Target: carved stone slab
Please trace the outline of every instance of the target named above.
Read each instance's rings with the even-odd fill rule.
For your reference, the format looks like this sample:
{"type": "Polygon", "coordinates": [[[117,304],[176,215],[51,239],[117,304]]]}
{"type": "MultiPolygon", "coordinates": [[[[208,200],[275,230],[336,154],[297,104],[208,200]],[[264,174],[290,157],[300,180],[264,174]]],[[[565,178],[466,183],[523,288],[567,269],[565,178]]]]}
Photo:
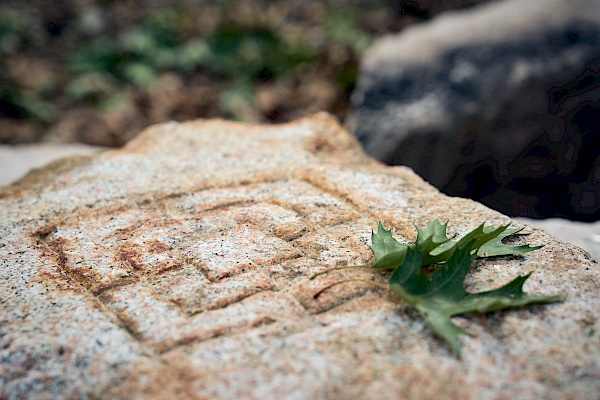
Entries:
{"type": "Polygon", "coordinates": [[[466,282],[468,291],[495,289],[520,274],[534,271],[525,288],[530,293],[568,295],[566,302],[484,315],[468,315],[455,320],[476,336],[463,338],[463,358],[458,360],[444,343],[435,337],[417,313],[385,291],[366,283],[346,282],[315,296],[326,285],[356,277],[386,283],[386,274],[368,270],[335,271],[310,281],[314,274],[331,267],[369,263],[373,258],[367,245],[379,219],[402,241],[415,240],[414,223],[422,226],[432,219],[449,220],[452,233],[463,234],[485,220],[499,225],[511,219],[472,201],[444,196],[405,167],[386,167],[365,156],[356,141],[328,115],[319,114],[283,126],[248,125],[214,120],[164,124],[148,128],[124,148],[88,157],[65,159],[33,173],[0,194],[0,398],[239,399],[468,398],[592,398],[600,393],[600,275],[598,265],[583,251],[532,228],[526,242],[547,245],[523,258],[499,258],[476,262],[466,282]]]}

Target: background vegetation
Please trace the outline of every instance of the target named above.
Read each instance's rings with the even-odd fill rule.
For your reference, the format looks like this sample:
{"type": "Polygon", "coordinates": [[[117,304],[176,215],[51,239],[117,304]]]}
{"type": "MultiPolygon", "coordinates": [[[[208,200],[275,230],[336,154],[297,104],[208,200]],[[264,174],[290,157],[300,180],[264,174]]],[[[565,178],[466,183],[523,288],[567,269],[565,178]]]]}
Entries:
{"type": "Polygon", "coordinates": [[[356,82],[360,56],[375,37],[400,30],[407,25],[431,17],[438,3],[453,7],[458,3],[468,4],[475,1],[459,1],[321,0],[268,1],[264,0],[183,0],[179,1],[135,0],[28,1],[8,0],[0,4],[0,143],[18,143],[36,141],[80,142],[108,146],[122,145],[147,125],[163,121],[218,117],[255,122],[281,122],[319,111],[329,111],[343,120],[350,94],[356,82]]]}

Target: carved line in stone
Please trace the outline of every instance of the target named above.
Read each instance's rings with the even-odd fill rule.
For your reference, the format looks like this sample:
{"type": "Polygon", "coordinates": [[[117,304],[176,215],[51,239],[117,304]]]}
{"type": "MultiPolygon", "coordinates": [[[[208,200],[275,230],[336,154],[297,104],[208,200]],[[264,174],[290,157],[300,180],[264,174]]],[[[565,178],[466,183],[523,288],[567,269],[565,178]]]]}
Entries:
{"type": "MultiPolygon", "coordinates": [[[[242,200],[233,201],[203,210],[203,213],[220,209],[228,210],[262,203],[274,205],[293,212],[298,216],[304,225],[309,226],[307,219],[308,214],[304,213],[296,208],[288,206],[285,202],[275,202],[273,196],[260,202],[248,204],[246,201],[242,200]]],[[[137,206],[141,210],[145,209],[150,210],[152,209],[158,211],[165,220],[171,220],[181,222],[192,231],[188,224],[186,219],[175,215],[168,207],[167,203],[162,199],[158,199],[151,201],[143,201],[139,202],[135,201],[137,206]]],[[[341,197],[339,193],[331,192],[312,183],[305,180],[300,180],[314,188],[319,192],[324,193],[332,196],[341,202],[349,206],[350,209],[357,211],[355,206],[349,202],[345,196],[341,197]]],[[[85,289],[87,290],[86,286],[81,284],[80,279],[71,276],[71,271],[67,271],[62,263],[60,267],[63,274],[67,275],[85,289]]],[[[340,303],[333,306],[336,307],[365,294],[361,292],[358,296],[351,296],[340,303]]],[[[307,232],[305,231],[299,236],[288,240],[297,250],[302,251],[292,241],[304,236],[307,232]]],[[[134,280],[121,280],[119,286],[125,286],[135,282],[134,280]]],[[[264,269],[268,265],[264,265],[256,268],[267,276],[271,275],[264,269]]],[[[132,335],[135,337],[135,332],[129,328],[128,324],[117,316],[132,335]]],[[[97,297],[108,290],[112,290],[112,288],[103,288],[100,292],[91,294],[97,297]]],[[[347,223],[349,221],[339,221],[341,222],[326,226],[330,228],[347,223]]],[[[257,293],[252,293],[235,300],[238,302],[257,293]]],[[[162,299],[171,303],[172,301],[157,293],[155,294],[162,299]]],[[[209,278],[201,268],[195,268],[208,279],[209,278]]],[[[223,189],[230,189],[234,190],[241,186],[237,185],[223,189]]],[[[59,255],[53,250],[57,256],[57,260],[61,260],[64,255],[59,255]]],[[[180,260],[182,265],[179,269],[188,264],[184,260],[180,260]]],[[[264,232],[264,227],[256,225],[257,228],[264,232]]],[[[43,242],[48,246],[55,247],[46,241],[43,242]]],[[[302,308],[309,309],[300,301],[302,308]]],[[[174,198],[182,196],[168,196],[168,198],[174,198]]],[[[163,275],[166,271],[156,275],[158,276],[163,275]]],[[[326,311],[325,309],[317,312],[318,313],[326,311]]],[[[276,286],[270,290],[277,290],[276,286]]],[[[130,265],[130,269],[134,270],[133,266],[130,265]]],[[[229,304],[222,306],[226,308],[229,304]]],[[[143,279],[139,282],[148,280],[143,279]]],[[[301,257],[299,255],[293,258],[301,257]]],[[[60,246],[57,242],[55,245],[60,246]]],[[[363,214],[359,211],[358,214],[363,214]]],[[[269,232],[264,233],[269,234],[269,232]]]]}
{"type": "Polygon", "coordinates": [[[34,236],[38,240],[34,243],[38,246],[42,246],[54,256],[57,267],[60,270],[61,274],[68,278],[72,283],[72,284],[81,288],[83,292],[88,293],[91,299],[97,304],[99,309],[104,313],[111,316],[113,321],[118,321],[118,326],[136,341],[141,342],[134,331],[117,315],[109,309],[103,301],[86,287],[79,280],[74,277],[72,273],[65,268],[63,260],[64,256],[57,252],[53,245],[49,243],[46,239],[52,232],[56,231],[57,226],[50,226],[37,231],[34,236]]]}
{"type": "MultiPolygon", "coordinates": [[[[62,251],[60,243],[50,243],[46,240],[44,240],[44,244],[51,250],[60,265],[62,273],[68,276],[78,284],[94,295],[98,296],[107,291],[118,287],[137,282],[134,278],[131,279],[123,278],[119,280],[113,285],[109,287],[104,287],[97,291],[91,291],[85,286],[80,275],[73,276],[73,272],[64,266],[67,256],[62,251]]],[[[158,274],[150,278],[143,278],[139,279],[140,282],[155,279],[159,276],[169,272],[167,271],[162,271],[158,274]]],[[[130,270],[134,272],[135,268],[126,260],[121,257],[120,261],[128,265],[130,270]]],[[[252,292],[244,296],[238,296],[235,301],[239,301],[256,293],[252,292]]],[[[180,261],[180,269],[189,264],[179,257],[177,257],[180,261]]],[[[206,277],[201,268],[193,268],[206,277]]],[[[118,256],[118,249],[113,249],[114,253],[118,256]]],[[[53,232],[46,232],[46,237],[52,233],[53,232]]],[[[173,219],[174,220],[184,221],[181,218],[173,219]]],[[[56,231],[56,228],[52,228],[52,231],[56,231]]],[[[263,271],[267,277],[269,275],[263,271]]],[[[169,215],[169,218],[175,216],[169,215]]],[[[172,300],[164,299],[170,301],[172,300]]]]}

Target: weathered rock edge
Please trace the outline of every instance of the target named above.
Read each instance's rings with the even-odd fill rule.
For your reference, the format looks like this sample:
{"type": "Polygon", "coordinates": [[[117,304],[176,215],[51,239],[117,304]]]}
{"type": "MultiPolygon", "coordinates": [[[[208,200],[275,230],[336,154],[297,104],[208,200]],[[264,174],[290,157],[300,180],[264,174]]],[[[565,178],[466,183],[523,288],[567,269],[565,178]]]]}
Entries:
{"type": "Polygon", "coordinates": [[[460,235],[485,220],[498,224],[511,219],[472,201],[444,196],[405,167],[385,167],[366,156],[355,140],[328,115],[320,114],[280,126],[249,125],[213,120],[163,124],[148,128],[124,148],[85,158],[67,159],[33,173],[0,194],[0,398],[342,398],[593,398],[600,390],[600,276],[597,264],[582,249],[560,242],[539,229],[531,229],[526,242],[546,247],[525,257],[477,261],[466,283],[468,290],[479,291],[497,287],[518,275],[533,271],[525,291],[541,294],[566,293],[566,302],[480,316],[470,315],[455,320],[477,336],[463,338],[463,360],[456,359],[444,343],[435,338],[417,314],[384,291],[358,283],[340,284],[315,299],[313,294],[329,283],[357,276],[383,282],[387,276],[373,271],[340,271],[309,282],[309,276],[331,266],[371,262],[371,254],[366,244],[378,220],[395,229],[398,240],[414,240],[413,222],[423,226],[430,219],[450,220],[451,231],[460,235]]]}

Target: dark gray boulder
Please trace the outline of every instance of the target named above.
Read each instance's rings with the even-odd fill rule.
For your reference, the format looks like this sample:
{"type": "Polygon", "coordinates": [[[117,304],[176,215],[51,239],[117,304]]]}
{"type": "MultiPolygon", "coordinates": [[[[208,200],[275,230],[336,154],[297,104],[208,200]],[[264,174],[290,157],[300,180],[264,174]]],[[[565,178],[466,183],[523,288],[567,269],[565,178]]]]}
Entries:
{"type": "Polygon", "coordinates": [[[443,13],[431,21],[410,27],[398,34],[378,40],[365,56],[347,125],[361,141],[368,153],[386,163],[408,165],[427,180],[449,194],[473,198],[506,214],[533,217],[561,217],[589,221],[600,219],[600,2],[593,0],[505,0],[481,5],[467,10],[443,13]]]}

